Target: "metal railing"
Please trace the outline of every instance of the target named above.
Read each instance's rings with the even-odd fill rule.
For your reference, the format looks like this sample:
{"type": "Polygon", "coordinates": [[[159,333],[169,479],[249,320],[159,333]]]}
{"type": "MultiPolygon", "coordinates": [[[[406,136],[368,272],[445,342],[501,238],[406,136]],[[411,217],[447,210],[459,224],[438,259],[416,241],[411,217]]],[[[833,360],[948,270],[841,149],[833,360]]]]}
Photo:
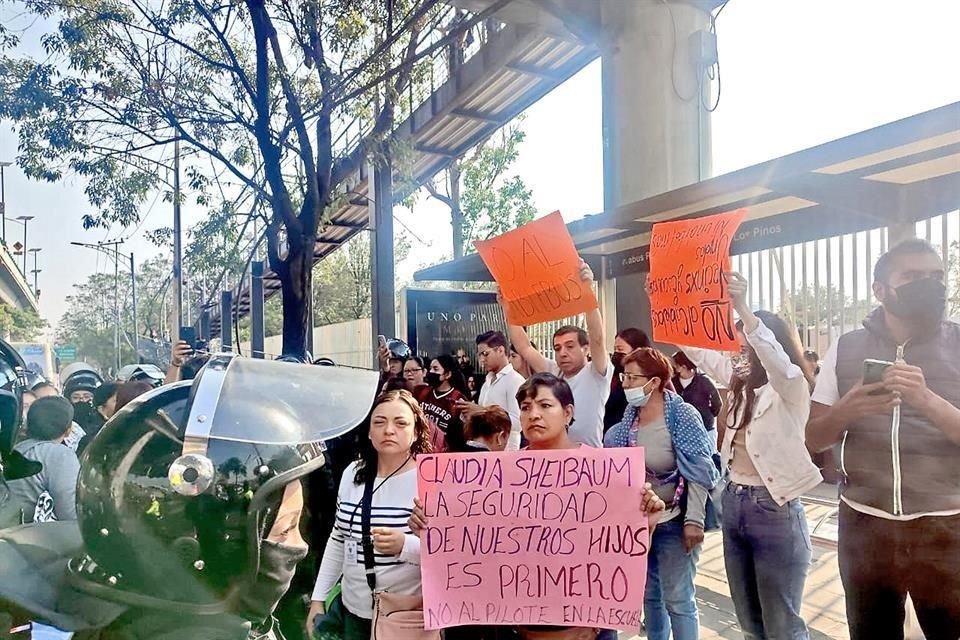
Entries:
{"type": "MultiPolygon", "coordinates": [[[[777,312],[794,321],[800,330],[803,346],[822,355],[838,335],[859,327],[863,319],[876,305],[872,290],[872,274],[875,261],[887,250],[888,236],[886,227],[783,247],[733,256],[732,267],[742,273],[750,282],[749,298],[752,308],[777,312]]],[[[949,317],[960,317],[960,210],[915,223],[917,236],[928,240],[938,249],[947,266],[948,312],[949,317]]]]}
{"type": "MultiPolygon", "coordinates": [[[[429,101],[433,95],[450,77],[450,71],[470,60],[489,40],[490,35],[502,29],[504,24],[495,20],[485,20],[474,25],[464,33],[461,40],[448,46],[441,47],[415,65],[414,71],[403,89],[395,114],[395,123],[399,125],[412,115],[419,107],[429,101]]],[[[372,130],[377,113],[378,91],[373,91],[362,108],[354,104],[341,107],[334,115],[333,140],[333,157],[340,157],[352,152],[363,139],[372,130]]],[[[431,26],[419,48],[423,50],[431,48],[443,39],[451,29],[471,18],[471,14],[451,6],[445,6],[437,15],[430,19],[431,26]]]]}

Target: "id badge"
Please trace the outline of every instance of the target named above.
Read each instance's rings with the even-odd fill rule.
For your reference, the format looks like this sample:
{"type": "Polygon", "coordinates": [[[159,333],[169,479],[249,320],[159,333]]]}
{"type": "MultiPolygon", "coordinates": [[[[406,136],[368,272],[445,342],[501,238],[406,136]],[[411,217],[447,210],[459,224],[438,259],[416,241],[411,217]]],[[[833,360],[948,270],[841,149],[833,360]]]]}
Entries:
{"type": "Polygon", "coordinates": [[[345,541],[345,550],[346,562],[355,563],[358,561],[358,540],[351,538],[347,538],[345,541]]]}

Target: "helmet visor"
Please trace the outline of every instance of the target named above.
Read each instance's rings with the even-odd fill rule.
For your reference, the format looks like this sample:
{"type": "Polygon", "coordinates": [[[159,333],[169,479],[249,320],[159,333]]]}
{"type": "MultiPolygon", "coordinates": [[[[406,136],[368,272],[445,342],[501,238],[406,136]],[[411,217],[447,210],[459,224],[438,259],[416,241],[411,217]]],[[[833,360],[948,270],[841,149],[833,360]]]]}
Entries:
{"type": "Polygon", "coordinates": [[[296,444],[323,441],[345,434],[365,419],[372,405],[380,376],[374,371],[336,367],[324,367],[267,360],[214,356],[194,384],[194,398],[188,420],[187,435],[202,435],[206,430],[209,438],[261,444],[296,444]]]}

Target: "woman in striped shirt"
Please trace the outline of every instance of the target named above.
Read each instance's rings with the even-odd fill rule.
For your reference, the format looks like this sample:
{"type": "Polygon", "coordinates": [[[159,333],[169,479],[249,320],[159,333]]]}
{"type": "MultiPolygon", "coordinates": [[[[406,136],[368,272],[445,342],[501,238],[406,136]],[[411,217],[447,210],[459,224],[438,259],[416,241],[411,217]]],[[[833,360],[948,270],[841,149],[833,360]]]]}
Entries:
{"type": "Polygon", "coordinates": [[[369,640],[373,613],[373,593],[366,571],[364,553],[364,539],[371,541],[376,589],[403,595],[419,595],[421,588],[419,560],[420,541],[409,529],[408,522],[417,492],[415,455],[430,452],[429,424],[418,404],[407,390],[385,392],[375,402],[371,417],[369,437],[362,445],[361,457],[346,470],[341,480],[338,494],[336,523],[325,550],[314,591],[307,625],[317,639],[369,640]],[[342,592],[326,607],[327,596],[342,576],[342,592]],[[369,531],[363,525],[363,504],[368,494],[370,502],[369,531]]]}

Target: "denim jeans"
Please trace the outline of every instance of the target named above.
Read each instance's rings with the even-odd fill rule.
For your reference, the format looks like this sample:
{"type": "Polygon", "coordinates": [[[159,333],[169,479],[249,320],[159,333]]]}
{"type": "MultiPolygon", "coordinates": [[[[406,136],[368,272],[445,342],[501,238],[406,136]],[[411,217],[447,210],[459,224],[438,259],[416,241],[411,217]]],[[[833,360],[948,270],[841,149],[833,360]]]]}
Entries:
{"type": "Polygon", "coordinates": [[[699,640],[698,608],[696,603],[694,582],[700,551],[699,546],[688,554],[684,546],[682,517],[678,517],[656,527],[647,559],[647,578],[644,603],[646,632],[649,640],[670,640],[672,630],[673,640],[699,640]]]}
{"type": "Polygon", "coordinates": [[[905,614],[905,600],[908,591],[915,607],[919,624],[927,640],[955,640],[960,637],[960,516],[923,517],[909,521],[891,521],[858,512],[841,502],[839,525],[839,557],[840,573],[846,595],[847,616],[852,640],[871,640],[878,637],[887,640],[902,640],[905,614]]]}
{"type": "Polygon", "coordinates": [[[743,630],[745,640],[808,640],[809,633],[800,615],[800,611],[805,582],[812,555],[810,539],[804,511],[798,498],[779,506],[764,487],[753,487],[729,483],[723,495],[723,534],[725,569],[739,624],[743,630]]]}

